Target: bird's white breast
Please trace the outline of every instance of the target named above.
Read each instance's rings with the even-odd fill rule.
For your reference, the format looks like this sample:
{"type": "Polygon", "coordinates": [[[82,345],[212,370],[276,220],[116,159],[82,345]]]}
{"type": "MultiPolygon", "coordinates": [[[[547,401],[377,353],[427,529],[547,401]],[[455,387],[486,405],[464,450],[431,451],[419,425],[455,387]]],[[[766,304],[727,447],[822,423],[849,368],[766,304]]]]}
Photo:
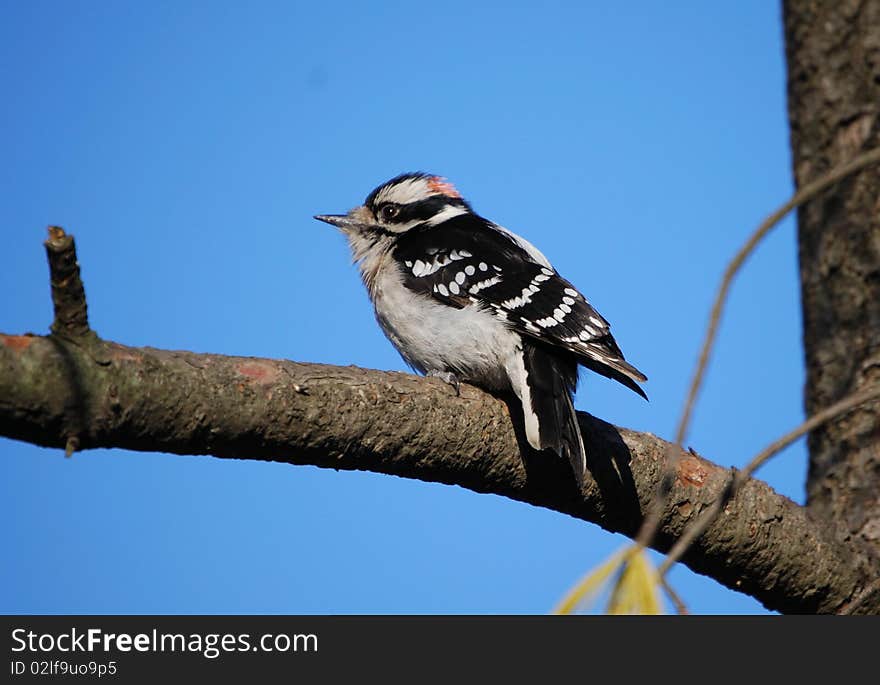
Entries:
{"type": "Polygon", "coordinates": [[[520,343],[519,336],[509,329],[493,315],[474,305],[458,309],[438,302],[429,296],[413,292],[404,286],[399,268],[393,263],[388,263],[377,273],[372,283],[372,293],[377,319],[383,330],[410,366],[423,373],[433,370],[454,372],[462,381],[469,381],[488,389],[507,390],[510,386],[506,370],[520,343]]]}

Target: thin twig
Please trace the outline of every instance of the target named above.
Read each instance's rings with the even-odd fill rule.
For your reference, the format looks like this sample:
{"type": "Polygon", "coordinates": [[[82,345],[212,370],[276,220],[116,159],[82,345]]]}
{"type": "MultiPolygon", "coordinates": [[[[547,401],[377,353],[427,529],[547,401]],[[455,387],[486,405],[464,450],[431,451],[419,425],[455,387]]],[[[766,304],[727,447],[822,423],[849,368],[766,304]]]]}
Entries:
{"type": "Polygon", "coordinates": [[[717,332],[723,308],[734,277],[762,239],[792,210],[798,207],[847,176],[872,164],[880,162],[880,148],[876,148],[866,153],[858,156],[850,162],[831,171],[820,178],[803,186],[792,198],[764,220],[729,263],[725,271],[712,308],[706,334],[677,429],[675,439],[678,444],[684,443],[690,423],[694,403],[699,392],[717,332]]]}
{"type": "Polygon", "coordinates": [[[866,391],[851,395],[837,402],[813,416],[788,433],[772,443],[754,457],[743,470],[737,472],[713,503],[708,507],[677,541],[658,568],[659,577],[664,577],[673,564],[680,559],[690,546],[711,524],[727,503],[735,496],[739,489],[757,469],[773,456],[810,431],[868,401],[880,398],[880,387],[874,387],[866,391]]]}
{"type": "Polygon", "coordinates": [[[673,589],[664,575],[658,575],[660,584],[669,599],[672,603],[678,615],[688,615],[689,613],[686,605],[674,589],[673,589]]]}
{"type": "MultiPolygon", "coordinates": [[[[784,204],[763,221],[731,260],[725,270],[712,307],[706,333],[695,370],[677,427],[674,442],[680,447],[685,441],[691,421],[693,407],[703,382],[704,375],[716,336],[723,308],[734,278],[744,263],[760,242],[789,212],[803,204],[847,176],[872,164],[880,162],[880,148],[875,148],[802,187],[784,204]]],[[[650,504],[636,539],[637,544],[647,546],[653,540],[659,527],[666,498],[677,471],[680,452],[671,446],[666,452],[666,471],[650,504]]]]}
{"type": "Polygon", "coordinates": [[[639,530],[634,539],[636,545],[643,547],[650,547],[661,524],[664,505],[675,481],[682,446],[669,442],[664,450],[663,461],[665,465],[663,475],[659,481],[639,530]]]}

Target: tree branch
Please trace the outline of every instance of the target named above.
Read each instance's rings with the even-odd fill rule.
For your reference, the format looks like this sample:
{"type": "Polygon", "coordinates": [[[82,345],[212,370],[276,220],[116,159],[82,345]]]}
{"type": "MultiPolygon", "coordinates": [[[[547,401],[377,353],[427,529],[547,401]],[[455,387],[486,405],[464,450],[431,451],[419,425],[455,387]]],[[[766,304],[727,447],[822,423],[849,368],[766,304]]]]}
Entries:
{"type": "Polygon", "coordinates": [[[801,437],[825,423],[870,401],[880,398],[880,387],[874,387],[865,392],[850,396],[813,416],[788,433],[772,443],[752,459],[743,470],[737,472],[732,475],[718,500],[702,512],[700,516],[694,523],[676,542],[657,570],[660,577],[664,577],[671,567],[685,552],[690,544],[703,533],[715,517],[719,515],[727,503],[736,496],[739,489],[751,476],[756,470],[772,457],[801,437]]]}
{"type": "MultiPolygon", "coordinates": [[[[578,415],[590,458],[588,478],[579,494],[566,463],[552,455],[524,449],[504,402],[467,385],[458,397],[442,382],[399,373],[261,359],[128,347],[98,340],[89,345],[56,336],[0,336],[0,434],[44,446],[64,447],[71,435],[77,435],[80,449],[114,447],[144,451],[278,461],[339,469],[357,469],[456,485],[553,509],[632,537],[639,528],[643,513],[665,471],[668,443],[652,435],[615,427],[586,414],[578,415]]],[[[848,546],[835,542],[822,525],[811,520],[803,509],[759,481],[750,480],[683,558],[687,565],[782,612],[834,612],[867,587],[869,574],[848,546]]],[[[664,552],[724,487],[729,471],[690,453],[682,453],[654,547],[664,552]]],[[[874,603],[862,603],[860,611],[878,610],[874,603]]]]}
{"type": "MultiPolygon", "coordinates": [[[[0,434],[44,446],[63,446],[68,456],[75,449],[113,447],[144,451],[278,461],[339,469],[362,470],[457,485],[482,493],[491,493],[552,509],[633,537],[661,480],[667,479],[669,496],[651,546],[665,552],[699,515],[723,494],[728,471],[654,436],[616,427],[581,412],[579,419],[588,454],[588,475],[580,492],[565,461],[530,449],[503,401],[467,385],[457,397],[445,383],[404,374],[283,361],[129,347],[102,340],[89,329],[73,238],[52,226],[47,246],[56,317],[50,336],[0,334],[0,434]]],[[[843,606],[877,612],[880,598],[864,590],[876,575],[847,545],[834,542],[825,528],[809,519],[803,509],[758,481],[747,480],[723,516],[715,519],[682,559],[688,566],[783,612],[835,612],[843,606]]]]}

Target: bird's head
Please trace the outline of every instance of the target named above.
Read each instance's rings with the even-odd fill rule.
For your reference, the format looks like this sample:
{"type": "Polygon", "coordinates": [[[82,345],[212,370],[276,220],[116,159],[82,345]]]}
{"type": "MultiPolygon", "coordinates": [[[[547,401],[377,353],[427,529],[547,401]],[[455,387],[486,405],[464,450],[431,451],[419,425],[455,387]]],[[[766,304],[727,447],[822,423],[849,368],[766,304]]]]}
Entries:
{"type": "Polygon", "coordinates": [[[394,238],[415,228],[427,228],[438,225],[456,216],[471,213],[471,208],[454,187],[442,177],[423,173],[406,173],[398,176],[375,188],[367,197],[363,205],[356,207],[344,215],[318,215],[313,218],[336,226],[350,237],[378,237],[383,236],[394,238]]]}

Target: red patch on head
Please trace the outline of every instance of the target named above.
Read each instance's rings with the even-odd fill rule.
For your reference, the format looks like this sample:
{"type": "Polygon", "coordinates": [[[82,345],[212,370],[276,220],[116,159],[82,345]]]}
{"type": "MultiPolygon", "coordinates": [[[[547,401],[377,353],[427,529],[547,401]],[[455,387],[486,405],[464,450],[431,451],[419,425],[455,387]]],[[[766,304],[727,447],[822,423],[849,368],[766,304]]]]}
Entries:
{"type": "Polygon", "coordinates": [[[454,186],[442,177],[436,176],[429,179],[428,186],[431,191],[451,198],[460,199],[461,196],[454,186]]]}

